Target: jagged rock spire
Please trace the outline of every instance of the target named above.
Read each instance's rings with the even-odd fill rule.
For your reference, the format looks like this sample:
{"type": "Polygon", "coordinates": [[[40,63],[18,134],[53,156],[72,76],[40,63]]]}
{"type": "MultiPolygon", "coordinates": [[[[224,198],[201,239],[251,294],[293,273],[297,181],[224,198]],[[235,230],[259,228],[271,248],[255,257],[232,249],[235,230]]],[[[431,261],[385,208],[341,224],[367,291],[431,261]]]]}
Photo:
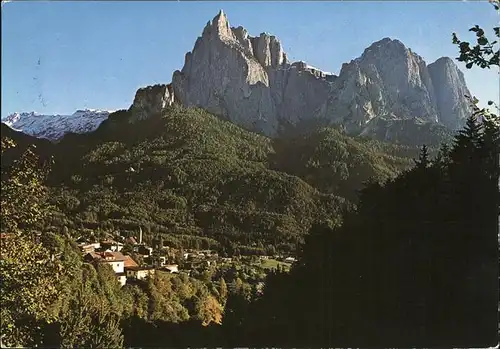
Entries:
{"type": "Polygon", "coordinates": [[[217,15],[213,19],[207,23],[203,32],[202,37],[207,36],[215,35],[217,37],[221,39],[232,39],[233,35],[229,25],[229,22],[225,14],[222,9],[221,9],[217,15]]]}

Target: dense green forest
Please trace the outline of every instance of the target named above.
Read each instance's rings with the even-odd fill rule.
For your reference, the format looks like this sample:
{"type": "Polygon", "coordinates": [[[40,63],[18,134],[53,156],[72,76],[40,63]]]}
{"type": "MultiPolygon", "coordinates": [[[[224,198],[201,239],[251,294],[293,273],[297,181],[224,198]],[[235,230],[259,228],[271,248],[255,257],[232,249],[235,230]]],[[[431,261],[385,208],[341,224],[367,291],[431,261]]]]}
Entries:
{"type": "Polygon", "coordinates": [[[135,123],[129,123],[130,112],[124,111],[117,112],[94,133],[86,135],[68,135],[59,144],[39,146],[41,156],[53,158],[53,165],[46,182],[50,192],[49,203],[53,209],[49,219],[39,228],[54,231],[66,228],[70,231],[95,230],[112,232],[117,230],[123,235],[136,234],[140,226],[148,236],[163,235],[172,246],[210,248],[233,254],[266,254],[271,246],[282,251],[295,251],[297,244],[303,242],[304,233],[316,222],[340,223],[342,212],[355,204],[357,192],[367,180],[382,181],[393,177],[401,170],[411,165],[411,154],[417,155],[417,149],[350,137],[333,128],[322,128],[298,135],[281,137],[273,140],[245,131],[202,110],[176,106],[163,113],[135,123]]]}
{"type": "Polygon", "coordinates": [[[127,343],[144,340],[143,334],[151,329],[151,324],[181,328],[177,344],[196,338],[190,331],[221,325],[222,318],[238,320],[240,312],[259,294],[251,285],[264,280],[267,272],[258,266],[206,272],[190,277],[159,273],[152,279],[120,288],[110,269],[83,264],[74,239],[88,232],[119,232],[123,235],[136,235],[140,226],[148,239],[161,234],[168,246],[179,248],[211,248],[229,256],[274,254],[281,251],[297,253],[306,233],[316,221],[338,227],[343,214],[355,206],[357,192],[366,181],[385,181],[411,165],[410,155],[418,153],[416,149],[390,145],[366,139],[354,139],[333,128],[322,128],[273,140],[245,131],[202,110],[175,106],[163,113],[135,123],[128,123],[128,111],[115,112],[96,132],[84,135],[68,135],[57,145],[30,137],[2,126],[2,233],[19,232],[15,239],[2,239],[2,267],[5,296],[3,342],[12,345],[112,346],[127,343]],[[41,233],[41,241],[32,240],[33,232],[41,233]]]}
{"type": "MultiPolygon", "coordinates": [[[[437,151],[423,146],[420,150],[347,136],[337,129],[323,127],[303,133],[284,134],[275,141],[244,131],[199,109],[176,107],[137,123],[129,123],[128,111],[115,112],[96,132],[84,135],[69,135],[55,145],[2,128],[1,244],[0,249],[1,341],[5,346],[86,347],[94,348],[216,346],[299,346],[484,347],[498,344],[498,246],[500,126],[498,116],[476,106],[473,100],[474,110],[463,129],[437,151]],[[86,231],[134,233],[141,226],[149,237],[162,234],[167,244],[178,247],[210,247],[232,256],[265,254],[278,250],[297,253],[298,261],[290,270],[278,269],[266,275],[261,268],[226,266],[213,273],[189,276],[163,273],[121,287],[110,267],[84,263],[74,239],[86,231]],[[245,282],[251,279],[265,281],[262,293],[245,282]]],[[[480,28],[473,28],[479,44],[474,47],[453,37],[468,68],[498,66],[498,55],[480,28]]]]}

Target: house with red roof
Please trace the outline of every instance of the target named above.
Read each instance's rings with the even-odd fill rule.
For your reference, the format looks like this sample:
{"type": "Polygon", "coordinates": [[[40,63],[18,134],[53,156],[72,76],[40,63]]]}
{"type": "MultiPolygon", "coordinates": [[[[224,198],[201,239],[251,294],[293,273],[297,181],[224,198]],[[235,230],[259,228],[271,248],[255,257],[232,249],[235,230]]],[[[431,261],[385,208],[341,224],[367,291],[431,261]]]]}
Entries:
{"type": "Polygon", "coordinates": [[[121,252],[106,251],[102,252],[90,252],[85,255],[84,260],[90,263],[102,263],[110,265],[114,271],[117,276],[118,280],[122,286],[126,284],[125,261],[130,265],[137,264],[128,256],[124,256],[121,252]]]}

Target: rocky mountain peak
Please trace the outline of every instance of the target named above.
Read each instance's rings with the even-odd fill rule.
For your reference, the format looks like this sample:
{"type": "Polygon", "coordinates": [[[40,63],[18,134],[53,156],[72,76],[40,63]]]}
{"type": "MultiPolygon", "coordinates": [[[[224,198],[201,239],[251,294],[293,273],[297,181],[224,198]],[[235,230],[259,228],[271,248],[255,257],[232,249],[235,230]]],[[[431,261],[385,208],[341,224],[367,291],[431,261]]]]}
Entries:
{"type": "Polygon", "coordinates": [[[205,27],[202,36],[213,36],[218,38],[222,40],[229,40],[234,39],[230,28],[228,19],[222,9],[217,14],[210,23],[210,20],[205,27]]]}
{"type": "Polygon", "coordinates": [[[294,125],[301,121],[319,117],[332,123],[343,123],[351,132],[361,132],[372,119],[377,118],[424,120],[428,122],[441,122],[450,127],[457,126],[452,120],[461,119],[468,111],[459,94],[466,90],[465,82],[453,64],[437,62],[428,67],[424,59],[396,39],[384,38],[370,45],[360,57],[344,65],[338,77],[310,66],[304,62],[289,63],[280,41],[274,36],[264,32],[253,38],[243,26],[231,27],[225,14],[222,10],[205,28],[201,37],[197,40],[192,52],[187,53],[183,69],[174,73],[172,84],[176,99],[188,106],[198,106],[232,121],[245,128],[272,136],[276,134],[286,125],[294,125]],[[444,101],[450,94],[454,96],[455,102],[448,104],[444,101]]]}
{"type": "MultiPolygon", "coordinates": [[[[200,107],[242,127],[271,137],[290,126],[295,127],[304,123],[341,124],[347,132],[367,134],[377,125],[377,134],[389,134],[379,128],[408,124],[407,120],[441,123],[452,129],[459,128],[471,110],[465,96],[469,94],[463,75],[452,59],[444,57],[429,65],[417,54],[397,39],[384,38],[372,44],[357,58],[343,65],[339,76],[325,72],[302,61],[290,63],[278,37],[264,32],[252,37],[243,26],[231,27],[226,14],[221,10],[206,26],[191,51],[186,53],[183,68],[173,73],[172,83],[168,85],[157,85],[139,89],[130,110],[132,122],[158,113],[176,102],[184,105],[200,107]]],[[[32,116],[24,119],[28,120],[39,119],[32,116]]],[[[84,111],[85,118],[92,114],[84,111]]]]}
{"type": "Polygon", "coordinates": [[[280,42],[276,37],[267,33],[261,33],[258,37],[250,38],[253,50],[254,55],[262,66],[267,67],[277,68],[283,65],[289,63],[287,59],[280,42]]]}
{"type": "Polygon", "coordinates": [[[277,122],[269,90],[270,79],[266,70],[267,66],[281,61],[273,56],[276,48],[272,49],[271,41],[266,45],[267,40],[251,38],[243,27],[231,28],[224,13],[220,12],[205,28],[202,35],[198,38],[192,51],[186,54],[185,64],[181,71],[174,72],[172,80],[173,89],[176,99],[186,106],[199,106],[217,115],[230,120],[248,129],[257,130],[266,134],[272,133],[277,126],[277,122]],[[262,105],[269,106],[262,109],[262,105]]]}
{"type": "Polygon", "coordinates": [[[422,57],[415,53],[409,48],[405,46],[402,42],[396,39],[386,38],[375,42],[365,49],[363,54],[355,60],[359,62],[368,61],[374,61],[377,63],[388,60],[393,62],[396,61],[406,64],[410,69],[413,68],[410,64],[420,65],[425,63],[422,57]]]}
{"type": "Polygon", "coordinates": [[[186,54],[185,64],[181,71],[174,72],[172,83],[176,99],[185,105],[202,107],[213,113],[228,119],[245,128],[273,136],[279,131],[281,120],[292,124],[301,118],[310,115],[326,97],[332,80],[332,75],[324,73],[305,64],[290,64],[279,40],[273,35],[264,32],[253,38],[243,26],[231,27],[227,18],[222,11],[205,27],[202,35],[198,38],[192,51],[186,54]]]}
{"type": "Polygon", "coordinates": [[[218,40],[222,41],[227,45],[231,47],[235,50],[245,54],[248,58],[257,60],[264,68],[271,67],[275,68],[283,64],[288,62],[286,56],[278,39],[274,36],[267,33],[262,33],[257,37],[251,37],[243,26],[231,27],[227,18],[222,9],[212,20],[208,22],[203,31],[202,36],[198,40],[193,51],[204,41],[218,40]]]}
{"type": "Polygon", "coordinates": [[[454,61],[449,57],[440,57],[434,62],[430,64],[435,65],[444,65],[456,67],[456,65],[454,61]]]}
{"type": "Polygon", "coordinates": [[[406,46],[400,41],[396,39],[392,39],[388,37],[387,37],[373,43],[367,48],[365,50],[362,56],[374,51],[379,51],[383,52],[386,51],[401,52],[405,52],[408,50],[406,46]]]}
{"type": "Polygon", "coordinates": [[[409,119],[418,118],[433,122],[439,122],[433,83],[424,60],[408,48],[399,40],[389,38],[385,38],[374,43],[367,48],[360,57],[343,66],[339,78],[339,87],[336,92],[330,95],[330,100],[324,108],[326,114],[336,114],[351,125],[347,128],[352,130],[363,128],[371,120],[376,117],[409,119]]]}
{"type": "Polygon", "coordinates": [[[31,112],[14,113],[2,120],[4,124],[13,129],[38,138],[44,138],[52,141],[56,141],[62,138],[66,133],[85,133],[94,131],[103,121],[107,119],[109,115],[112,111],[104,111],[92,109],[83,109],[76,111],[70,115],[51,114],[47,115],[31,112]]]}
{"type": "Polygon", "coordinates": [[[471,95],[466,85],[464,75],[452,59],[448,57],[441,57],[433,63],[428,66],[429,73],[435,86],[435,90],[436,102],[438,107],[439,119],[444,125],[452,129],[460,128],[464,123],[471,111],[471,107],[469,102],[465,96],[471,95]]]}

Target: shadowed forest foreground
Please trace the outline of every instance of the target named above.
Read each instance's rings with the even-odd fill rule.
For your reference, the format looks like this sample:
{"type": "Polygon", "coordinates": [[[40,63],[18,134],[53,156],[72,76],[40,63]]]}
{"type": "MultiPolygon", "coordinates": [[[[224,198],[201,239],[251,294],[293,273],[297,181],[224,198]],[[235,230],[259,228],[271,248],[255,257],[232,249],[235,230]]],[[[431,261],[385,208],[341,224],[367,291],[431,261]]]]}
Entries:
{"type": "Polygon", "coordinates": [[[341,228],[332,229],[327,226],[316,226],[311,230],[303,247],[299,261],[289,274],[279,272],[268,276],[263,296],[249,302],[237,294],[229,299],[222,325],[203,329],[187,325],[175,329],[167,325],[148,326],[143,330],[140,324],[124,337],[127,345],[191,345],[306,346],[380,346],[384,345],[405,346],[493,346],[497,341],[498,269],[497,220],[499,212],[498,177],[498,127],[490,121],[479,125],[472,116],[463,130],[459,132],[451,149],[444,147],[435,159],[428,159],[425,147],[414,168],[382,186],[377,184],[367,186],[361,193],[357,211],[346,214],[341,228]]]}
{"type": "Polygon", "coordinates": [[[19,233],[2,240],[2,317],[4,342],[48,346],[136,347],[141,346],[348,346],[492,346],[497,342],[498,269],[497,220],[499,212],[498,167],[499,128],[495,117],[477,109],[463,130],[459,131],[452,146],[443,146],[435,158],[429,159],[425,145],[414,167],[382,185],[378,183],[369,184],[360,193],[357,209],[345,211],[342,226],[332,227],[325,223],[313,226],[300,250],[298,261],[289,272],[278,270],[267,275],[263,293],[253,292],[240,285],[229,291],[221,279],[219,287],[183,276],[158,275],[121,288],[109,267],[84,264],[74,244],[66,235],[45,234],[38,245],[17,223],[21,214],[24,222],[35,220],[41,209],[25,194],[38,194],[37,170],[30,166],[30,152],[25,153],[5,183],[2,199],[2,226],[19,233]],[[54,251],[62,251],[62,258],[54,260],[54,251]],[[24,180],[25,186],[16,185],[24,180]]]}

